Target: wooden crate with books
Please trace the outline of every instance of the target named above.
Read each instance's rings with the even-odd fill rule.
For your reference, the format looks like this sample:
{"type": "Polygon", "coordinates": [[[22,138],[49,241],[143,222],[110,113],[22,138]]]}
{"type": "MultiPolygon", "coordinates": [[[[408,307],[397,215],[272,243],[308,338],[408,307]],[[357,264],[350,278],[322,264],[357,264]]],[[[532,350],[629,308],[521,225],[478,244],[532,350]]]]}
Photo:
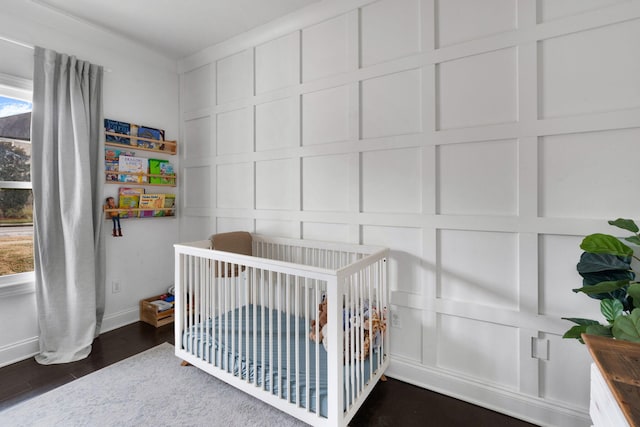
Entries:
{"type": "Polygon", "coordinates": [[[140,320],[156,327],[163,326],[174,322],[174,310],[172,302],[168,302],[162,299],[168,296],[165,294],[144,299],[140,301],[140,320]]]}

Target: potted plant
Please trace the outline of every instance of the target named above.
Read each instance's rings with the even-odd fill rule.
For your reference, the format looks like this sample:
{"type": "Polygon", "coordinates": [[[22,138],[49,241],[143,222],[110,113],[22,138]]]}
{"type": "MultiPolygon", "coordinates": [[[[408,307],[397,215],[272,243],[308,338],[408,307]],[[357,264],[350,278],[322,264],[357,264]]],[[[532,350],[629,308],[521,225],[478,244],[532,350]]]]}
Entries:
{"type": "MultiPolygon", "coordinates": [[[[605,336],[627,341],[640,342],[640,282],[636,282],[636,274],[631,267],[632,259],[640,260],[634,253],[633,249],[621,241],[621,239],[610,235],[597,233],[586,236],[579,247],[584,251],[577,266],[577,271],[583,279],[583,287],[572,290],[577,293],[583,293],[592,298],[600,300],[600,309],[607,322],[603,324],[595,320],[580,318],[562,318],[576,324],[564,334],[562,338],[574,338],[582,342],[581,333],[605,336]]],[[[633,220],[620,218],[608,223],[621,229],[631,232],[632,236],[623,239],[627,242],[640,247],[640,230],[633,220]]]]}

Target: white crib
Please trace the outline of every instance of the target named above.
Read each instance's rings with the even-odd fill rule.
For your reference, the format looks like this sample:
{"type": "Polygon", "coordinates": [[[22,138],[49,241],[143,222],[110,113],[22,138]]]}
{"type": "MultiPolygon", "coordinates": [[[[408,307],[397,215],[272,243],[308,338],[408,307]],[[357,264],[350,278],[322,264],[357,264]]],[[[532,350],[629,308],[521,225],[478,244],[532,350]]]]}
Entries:
{"type": "Polygon", "coordinates": [[[222,380],[311,425],[346,427],[389,365],[389,328],[385,328],[388,299],[386,260],[388,249],[369,246],[290,239],[252,235],[252,256],[212,250],[210,240],[175,245],[175,340],[176,356],[222,380]],[[327,323],[322,331],[317,320],[319,307],[326,297],[327,323]],[[321,345],[310,338],[311,332],[317,337],[323,332],[324,341],[321,345]]]}

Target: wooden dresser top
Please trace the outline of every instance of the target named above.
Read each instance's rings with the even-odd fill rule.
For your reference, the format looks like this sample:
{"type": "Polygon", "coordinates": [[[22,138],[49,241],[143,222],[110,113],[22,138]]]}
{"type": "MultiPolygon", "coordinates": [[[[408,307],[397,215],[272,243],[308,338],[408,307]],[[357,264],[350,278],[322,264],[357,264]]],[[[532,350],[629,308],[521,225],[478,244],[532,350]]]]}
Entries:
{"type": "Polygon", "coordinates": [[[592,357],[606,381],[628,422],[630,426],[640,427],[640,343],[619,340],[598,336],[583,334],[582,337],[590,352],[592,357]]]}

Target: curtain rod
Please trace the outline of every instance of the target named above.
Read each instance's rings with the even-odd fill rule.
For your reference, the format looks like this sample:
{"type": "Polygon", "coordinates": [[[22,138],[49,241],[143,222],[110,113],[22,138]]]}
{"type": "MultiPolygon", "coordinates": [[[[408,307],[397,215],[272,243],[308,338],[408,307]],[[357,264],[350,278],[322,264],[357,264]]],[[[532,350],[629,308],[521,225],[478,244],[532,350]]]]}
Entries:
{"type": "MultiPolygon", "coordinates": [[[[13,39],[8,38],[0,35],[0,40],[23,47],[29,49],[34,50],[35,46],[34,45],[23,42],[13,39]]],[[[109,73],[113,71],[112,70],[108,68],[104,67],[103,66],[104,72],[105,72],[109,73]]]]}

